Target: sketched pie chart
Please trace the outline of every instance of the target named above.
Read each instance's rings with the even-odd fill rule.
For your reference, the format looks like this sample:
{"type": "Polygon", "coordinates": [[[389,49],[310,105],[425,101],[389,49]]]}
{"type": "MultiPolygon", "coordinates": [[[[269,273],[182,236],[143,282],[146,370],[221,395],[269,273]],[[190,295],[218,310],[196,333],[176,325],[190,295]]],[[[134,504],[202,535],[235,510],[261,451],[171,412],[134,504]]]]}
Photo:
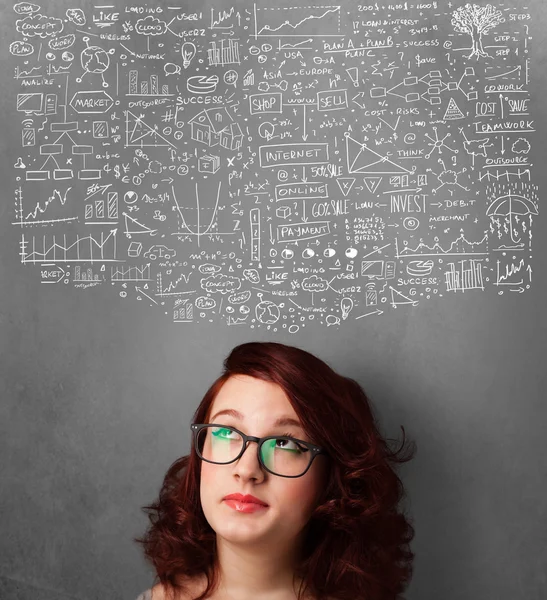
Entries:
{"type": "Polygon", "coordinates": [[[406,268],[408,275],[419,276],[423,276],[430,275],[433,269],[434,265],[433,261],[431,259],[424,261],[421,260],[410,261],[406,268]]]}
{"type": "Polygon", "coordinates": [[[188,91],[198,94],[204,94],[209,93],[215,91],[219,82],[219,78],[216,74],[208,77],[199,75],[188,78],[187,83],[187,87],[188,91]]]}
{"type": "Polygon", "coordinates": [[[124,196],[124,200],[126,204],[134,204],[138,199],[138,195],[136,192],[132,191],[127,191],[124,196]]]}

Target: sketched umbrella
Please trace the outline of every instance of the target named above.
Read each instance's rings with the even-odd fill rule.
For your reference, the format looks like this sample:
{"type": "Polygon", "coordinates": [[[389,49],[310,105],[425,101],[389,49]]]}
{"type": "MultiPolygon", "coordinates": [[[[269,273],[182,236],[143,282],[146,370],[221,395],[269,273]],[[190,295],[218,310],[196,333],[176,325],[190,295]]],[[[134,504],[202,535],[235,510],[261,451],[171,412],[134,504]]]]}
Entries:
{"type": "Polygon", "coordinates": [[[519,215],[538,214],[535,204],[529,199],[519,195],[509,194],[498,198],[487,208],[486,215],[491,216],[509,216],[511,240],[516,244],[519,240],[513,239],[512,220],[512,215],[519,215]]]}

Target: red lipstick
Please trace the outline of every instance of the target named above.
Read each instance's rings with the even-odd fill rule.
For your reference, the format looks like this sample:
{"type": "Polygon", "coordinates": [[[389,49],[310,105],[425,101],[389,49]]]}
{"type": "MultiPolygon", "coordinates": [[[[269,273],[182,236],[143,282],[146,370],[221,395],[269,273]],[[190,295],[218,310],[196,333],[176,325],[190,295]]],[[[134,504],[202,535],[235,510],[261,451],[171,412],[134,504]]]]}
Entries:
{"type": "Polygon", "coordinates": [[[230,494],[224,497],[224,500],[231,500],[235,501],[239,503],[243,503],[248,504],[246,503],[254,504],[262,506],[268,506],[268,504],[261,500],[251,495],[243,495],[239,493],[233,493],[235,494],[230,494]]]}

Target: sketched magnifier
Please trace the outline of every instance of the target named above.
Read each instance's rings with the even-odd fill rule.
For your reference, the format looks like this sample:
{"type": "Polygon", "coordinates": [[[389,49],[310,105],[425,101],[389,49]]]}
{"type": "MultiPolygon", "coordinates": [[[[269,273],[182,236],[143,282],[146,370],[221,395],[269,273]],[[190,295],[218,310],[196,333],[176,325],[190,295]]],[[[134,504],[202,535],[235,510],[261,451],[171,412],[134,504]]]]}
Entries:
{"type": "Polygon", "coordinates": [[[260,137],[269,141],[275,137],[280,137],[278,136],[274,136],[275,126],[270,122],[266,121],[262,122],[258,129],[258,133],[260,137]]]}

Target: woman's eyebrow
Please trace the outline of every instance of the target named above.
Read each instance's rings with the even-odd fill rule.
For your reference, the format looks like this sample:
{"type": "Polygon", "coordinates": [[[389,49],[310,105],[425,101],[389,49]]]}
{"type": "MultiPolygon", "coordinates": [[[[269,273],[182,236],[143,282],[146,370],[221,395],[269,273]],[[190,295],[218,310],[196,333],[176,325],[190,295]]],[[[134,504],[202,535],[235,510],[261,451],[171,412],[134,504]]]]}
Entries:
{"type": "MultiPolygon", "coordinates": [[[[284,426],[293,426],[298,427],[302,429],[301,423],[293,418],[287,415],[283,415],[277,419],[272,425],[273,427],[284,426]]],[[[234,409],[225,409],[218,412],[213,416],[211,420],[214,421],[218,416],[223,415],[231,416],[236,419],[241,420],[243,419],[243,415],[238,411],[234,409]]]]}

